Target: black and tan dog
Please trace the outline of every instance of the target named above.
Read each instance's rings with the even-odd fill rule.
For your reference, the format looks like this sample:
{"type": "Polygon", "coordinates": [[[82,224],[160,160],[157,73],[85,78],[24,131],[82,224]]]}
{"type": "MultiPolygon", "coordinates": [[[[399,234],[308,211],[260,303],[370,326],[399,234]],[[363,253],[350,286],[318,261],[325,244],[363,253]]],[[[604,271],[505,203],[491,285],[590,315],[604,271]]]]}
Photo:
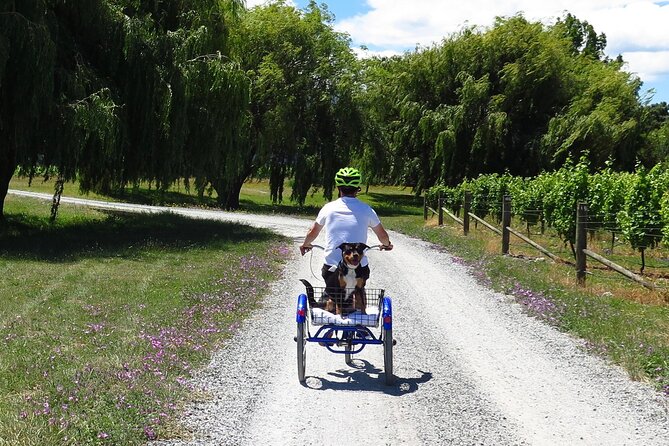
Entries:
{"type": "Polygon", "coordinates": [[[369,268],[361,266],[361,262],[365,252],[369,247],[363,243],[343,243],[338,247],[342,252],[342,259],[337,266],[334,274],[331,274],[326,281],[326,291],[330,296],[325,305],[325,310],[340,315],[350,313],[356,311],[360,311],[366,315],[366,294],[364,288],[369,275],[369,268]]]}

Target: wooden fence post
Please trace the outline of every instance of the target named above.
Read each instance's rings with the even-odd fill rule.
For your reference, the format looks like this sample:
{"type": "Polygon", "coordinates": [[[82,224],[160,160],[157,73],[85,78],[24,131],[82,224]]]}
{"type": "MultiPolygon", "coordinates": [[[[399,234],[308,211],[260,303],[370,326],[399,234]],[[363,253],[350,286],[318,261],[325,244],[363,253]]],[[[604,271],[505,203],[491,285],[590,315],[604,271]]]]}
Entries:
{"type": "Polygon", "coordinates": [[[441,226],[443,225],[443,208],[442,210],[443,204],[443,199],[441,193],[439,194],[438,203],[438,225],[441,226]]]}
{"type": "Polygon", "coordinates": [[[471,206],[471,191],[465,191],[464,196],[464,202],[463,207],[464,211],[463,220],[463,227],[464,235],[468,235],[469,231],[470,218],[469,214],[471,206]]]}
{"type": "Polygon", "coordinates": [[[511,225],[511,197],[507,195],[503,196],[502,211],[502,254],[508,254],[509,252],[510,232],[507,228],[511,225]]]}
{"type": "Polygon", "coordinates": [[[576,268],[577,284],[584,286],[586,279],[586,255],[583,250],[587,248],[586,225],[588,217],[588,208],[586,203],[578,203],[576,213],[576,231],[575,238],[576,268]]]}
{"type": "Polygon", "coordinates": [[[423,216],[424,214],[424,220],[427,220],[428,216],[427,196],[425,193],[424,198],[424,211],[423,216]]]}

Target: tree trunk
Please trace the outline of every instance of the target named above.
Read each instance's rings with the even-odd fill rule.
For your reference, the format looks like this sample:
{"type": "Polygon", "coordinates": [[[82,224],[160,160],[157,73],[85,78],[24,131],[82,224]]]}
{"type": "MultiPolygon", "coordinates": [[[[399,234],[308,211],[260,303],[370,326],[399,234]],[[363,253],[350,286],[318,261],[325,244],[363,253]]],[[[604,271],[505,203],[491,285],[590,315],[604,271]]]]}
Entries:
{"type": "Polygon", "coordinates": [[[16,153],[14,148],[9,144],[5,152],[0,152],[0,221],[4,221],[4,204],[11,178],[16,168],[16,153]]]}
{"type": "Polygon", "coordinates": [[[63,176],[59,175],[56,181],[54,189],[54,195],[52,201],[51,213],[50,217],[50,221],[52,224],[56,220],[61,198],[64,187],[64,181],[63,176]]]}
{"type": "Polygon", "coordinates": [[[238,178],[230,182],[222,181],[218,181],[212,182],[212,185],[217,194],[217,202],[220,207],[229,210],[237,210],[240,206],[239,199],[240,191],[246,178],[238,178]]]}

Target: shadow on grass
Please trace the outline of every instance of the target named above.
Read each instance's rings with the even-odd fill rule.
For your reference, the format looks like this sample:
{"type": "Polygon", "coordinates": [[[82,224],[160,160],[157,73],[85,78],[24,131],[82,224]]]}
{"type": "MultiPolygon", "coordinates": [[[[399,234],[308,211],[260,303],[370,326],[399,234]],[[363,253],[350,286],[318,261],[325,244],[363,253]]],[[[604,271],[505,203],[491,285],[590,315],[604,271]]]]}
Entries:
{"type": "MultiPolygon", "coordinates": [[[[205,194],[204,196],[192,195],[182,191],[171,191],[151,190],[143,188],[127,188],[122,191],[108,196],[117,200],[141,204],[154,205],[196,206],[220,209],[220,207],[214,198],[205,194]]],[[[380,216],[387,216],[418,215],[422,213],[423,199],[412,195],[397,193],[368,192],[359,194],[360,199],[370,203],[380,216]]],[[[299,206],[288,201],[280,204],[265,203],[243,198],[240,201],[240,210],[253,213],[266,214],[278,214],[311,217],[315,217],[318,213],[320,206],[313,205],[299,206]]]]}
{"type": "Polygon", "coordinates": [[[202,206],[214,208],[219,208],[215,199],[207,195],[201,197],[197,195],[192,195],[187,192],[179,191],[166,191],[153,189],[137,188],[128,188],[115,192],[111,192],[105,195],[115,200],[139,204],[158,206],[164,206],[168,205],[179,206],[202,206]]]}
{"type": "Polygon", "coordinates": [[[360,196],[364,200],[365,196],[370,197],[373,202],[373,206],[379,215],[386,216],[422,215],[423,210],[423,199],[412,195],[379,193],[370,192],[360,196]]]}
{"type": "Polygon", "coordinates": [[[312,205],[300,206],[293,204],[266,204],[254,202],[246,199],[240,199],[240,210],[252,213],[263,214],[280,214],[298,216],[315,217],[318,213],[321,207],[312,205]]]}
{"type": "MultiPolygon", "coordinates": [[[[190,207],[194,206],[215,209],[220,209],[216,199],[206,194],[202,196],[192,195],[183,191],[164,191],[156,189],[136,188],[127,188],[121,191],[111,193],[106,196],[118,201],[157,206],[181,206],[190,207]]],[[[414,195],[372,192],[359,194],[359,198],[363,201],[370,203],[380,216],[394,216],[417,215],[422,214],[423,201],[421,197],[415,197],[414,195]]],[[[241,197],[239,210],[252,213],[265,214],[277,214],[310,217],[315,217],[320,210],[320,206],[312,205],[299,206],[288,201],[280,204],[264,203],[241,197]]]]}
{"type": "Polygon", "coordinates": [[[145,250],[158,248],[167,251],[201,247],[216,246],[223,249],[233,249],[237,243],[267,241],[278,237],[268,231],[232,223],[191,219],[171,214],[136,214],[111,211],[103,211],[107,215],[101,220],[75,220],[49,225],[47,219],[26,215],[8,215],[5,224],[0,227],[0,256],[6,260],[13,259],[30,259],[52,261],[72,261],[82,258],[101,258],[113,256],[135,256],[145,250]]]}
{"type": "MultiPolygon", "coordinates": [[[[423,203],[422,198],[400,194],[370,193],[363,193],[358,195],[359,199],[370,204],[375,210],[379,216],[384,216],[391,217],[413,215],[422,215],[422,209],[423,203]]],[[[246,199],[240,200],[241,210],[262,214],[270,214],[275,213],[280,214],[311,217],[315,217],[318,213],[321,207],[312,205],[300,206],[293,204],[267,204],[259,203],[246,199]]]]}
{"type": "MultiPolygon", "coordinates": [[[[196,207],[220,210],[221,206],[217,202],[215,198],[207,195],[200,197],[196,195],[191,195],[186,192],[151,190],[142,188],[138,189],[132,189],[128,188],[120,192],[115,192],[107,194],[106,196],[118,201],[147,205],[158,206],[173,206],[196,207]]],[[[240,199],[240,206],[239,211],[261,214],[279,214],[301,216],[316,216],[321,207],[313,206],[299,206],[295,204],[281,204],[261,203],[247,199],[240,199]]]]}

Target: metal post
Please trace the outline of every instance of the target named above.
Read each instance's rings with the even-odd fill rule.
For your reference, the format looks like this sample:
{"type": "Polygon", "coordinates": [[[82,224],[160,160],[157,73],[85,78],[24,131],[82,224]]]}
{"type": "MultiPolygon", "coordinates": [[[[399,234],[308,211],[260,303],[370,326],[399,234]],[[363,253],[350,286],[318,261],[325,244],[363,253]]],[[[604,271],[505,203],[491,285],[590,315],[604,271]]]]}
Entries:
{"type": "Polygon", "coordinates": [[[438,225],[441,226],[443,225],[443,199],[440,192],[438,200],[438,225]]]}
{"type": "Polygon", "coordinates": [[[588,208],[586,203],[578,203],[577,207],[576,216],[575,252],[576,254],[576,275],[578,284],[584,286],[586,277],[586,256],[583,249],[587,249],[586,224],[588,217],[588,208]]]}
{"type": "Polygon", "coordinates": [[[503,196],[502,211],[502,254],[509,254],[510,231],[506,228],[509,227],[511,223],[511,197],[507,195],[503,196]]]}
{"type": "Polygon", "coordinates": [[[464,213],[463,218],[463,227],[464,235],[468,235],[469,231],[470,217],[469,215],[471,206],[471,191],[465,191],[464,196],[464,200],[463,209],[464,213]]]}

